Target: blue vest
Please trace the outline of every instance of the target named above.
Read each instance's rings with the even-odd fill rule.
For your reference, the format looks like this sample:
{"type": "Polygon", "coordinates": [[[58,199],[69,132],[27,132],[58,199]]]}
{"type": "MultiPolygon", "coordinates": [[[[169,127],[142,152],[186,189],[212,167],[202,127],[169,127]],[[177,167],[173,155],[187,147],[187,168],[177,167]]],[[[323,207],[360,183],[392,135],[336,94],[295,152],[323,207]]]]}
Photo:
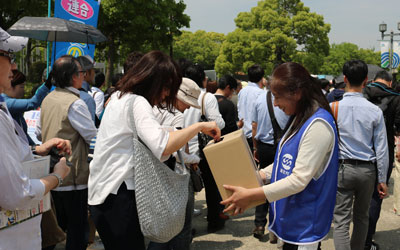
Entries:
{"type": "Polygon", "coordinates": [[[333,216],[336,198],[338,167],[338,140],[336,127],[333,117],[325,109],[319,108],[303,125],[297,133],[292,136],[282,144],[282,140],[279,145],[279,149],[276,153],[273,168],[271,179],[271,183],[278,181],[285,178],[291,174],[294,167],[298,153],[298,149],[303,137],[312,123],[317,120],[321,120],[330,125],[335,136],[334,148],[323,173],[317,180],[313,178],[303,191],[277,201],[270,203],[270,222],[269,229],[284,241],[293,244],[304,244],[318,242],[322,240],[329,232],[333,216]]]}

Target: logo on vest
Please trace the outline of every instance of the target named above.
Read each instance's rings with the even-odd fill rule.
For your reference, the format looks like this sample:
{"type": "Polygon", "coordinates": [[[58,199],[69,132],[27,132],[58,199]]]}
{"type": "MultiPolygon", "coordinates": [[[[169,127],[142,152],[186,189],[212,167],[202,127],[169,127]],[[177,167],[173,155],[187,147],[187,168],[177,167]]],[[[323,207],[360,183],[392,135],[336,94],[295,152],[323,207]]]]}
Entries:
{"type": "Polygon", "coordinates": [[[291,169],[293,162],[293,156],[290,154],[285,154],[282,159],[282,165],[283,169],[280,170],[281,173],[285,175],[290,175],[289,170],[291,169]]]}

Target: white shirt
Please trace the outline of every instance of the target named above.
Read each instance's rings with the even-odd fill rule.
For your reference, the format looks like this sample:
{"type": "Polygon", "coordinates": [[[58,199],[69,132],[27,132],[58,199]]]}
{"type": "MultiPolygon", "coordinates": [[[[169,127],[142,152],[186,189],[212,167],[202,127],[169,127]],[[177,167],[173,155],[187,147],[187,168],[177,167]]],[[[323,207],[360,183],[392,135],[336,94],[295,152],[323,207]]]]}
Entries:
{"type": "MultiPolygon", "coordinates": [[[[198,101],[199,106],[202,107],[202,99],[204,94],[206,94],[204,98],[204,106],[205,106],[204,110],[206,118],[210,121],[215,121],[220,130],[225,127],[225,123],[219,111],[218,103],[216,98],[213,94],[209,93],[207,94],[203,88],[199,96],[198,101]]],[[[191,107],[185,111],[184,114],[185,128],[200,121],[201,115],[201,109],[198,109],[191,107]]],[[[189,141],[189,152],[192,153],[199,154],[198,139],[197,135],[189,141]]]]}
{"type": "MultiPolygon", "coordinates": [[[[131,127],[127,103],[133,94],[126,94],[119,99],[119,91],[113,94],[109,103],[104,113],[98,134],[92,162],[90,164],[90,172],[88,186],[88,201],[89,205],[95,205],[102,204],[109,194],[116,194],[121,184],[124,182],[129,190],[135,190],[134,173],[133,134],[131,127]]],[[[169,132],[163,129],[154,114],[152,108],[146,99],[141,96],[137,96],[133,104],[134,121],[138,135],[141,140],[152,152],[156,157],[162,161],[167,160],[169,156],[162,157],[169,138],[169,132]]]]}
{"type": "Polygon", "coordinates": [[[104,92],[98,88],[96,87],[92,87],[89,93],[93,98],[96,104],[96,109],[95,113],[97,117],[99,117],[103,111],[104,107],[104,92]]]}
{"type": "MultiPolygon", "coordinates": [[[[153,111],[156,117],[160,124],[168,129],[169,128],[183,128],[184,126],[184,117],[182,113],[174,108],[172,111],[173,113],[169,112],[165,109],[160,109],[156,106],[153,106],[153,111]]],[[[191,164],[198,164],[200,161],[200,157],[195,154],[187,154],[185,151],[186,145],[181,149],[181,153],[184,163],[191,164]]],[[[176,152],[173,154],[177,161],[180,162],[180,160],[176,152]]]]}
{"type": "MultiPolygon", "coordinates": [[[[76,101],[72,103],[68,111],[68,120],[70,121],[71,125],[84,139],[89,146],[92,139],[96,136],[97,130],[92,119],[88,108],[85,102],[81,99],[77,99],[76,101]]],[[[87,188],[87,185],[73,185],[69,186],[64,186],[53,189],[53,191],[63,191],[82,190],[87,188]]],[[[41,136],[41,128],[40,119],[39,119],[36,130],[36,134],[38,138],[42,139],[41,136]]],[[[79,90],[72,87],[67,87],[66,89],[74,93],[79,95],[79,90]]]]}
{"type": "MultiPolygon", "coordinates": [[[[33,159],[28,145],[16,135],[14,123],[11,116],[0,110],[0,176],[0,207],[11,210],[29,208],[32,202],[37,202],[42,199],[45,191],[45,185],[38,179],[30,179],[22,172],[22,162],[33,159]]],[[[7,249],[41,249],[40,225],[41,217],[40,215],[21,223],[2,230],[0,230],[0,250],[7,249]],[[23,240],[19,239],[22,234],[23,240]]]]}

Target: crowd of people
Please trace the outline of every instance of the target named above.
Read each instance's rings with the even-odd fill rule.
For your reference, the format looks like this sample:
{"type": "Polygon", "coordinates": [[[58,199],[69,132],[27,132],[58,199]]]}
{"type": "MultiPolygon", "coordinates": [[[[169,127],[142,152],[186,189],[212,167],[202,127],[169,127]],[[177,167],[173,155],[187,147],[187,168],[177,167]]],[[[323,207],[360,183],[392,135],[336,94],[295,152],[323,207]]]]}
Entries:
{"type": "Polygon", "coordinates": [[[104,92],[105,75],[95,70],[94,60],[89,56],[74,57],[66,54],[56,60],[48,74],[44,71],[42,82],[30,99],[24,99],[25,75],[19,71],[13,61],[14,46],[7,32],[0,30],[0,160],[0,212],[29,209],[50,192],[52,197],[50,210],[22,221],[17,220],[0,229],[0,249],[54,249],[57,244],[65,240],[66,249],[76,250],[85,249],[92,241],[97,230],[105,249],[151,249],[180,250],[189,249],[195,233],[192,223],[195,190],[199,192],[198,182],[199,174],[205,189],[207,212],[207,233],[214,233],[224,228],[229,212],[233,216],[244,212],[252,201],[264,201],[255,210],[253,236],[261,240],[266,231],[267,221],[270,242],[283,249],[321,249],[321,241],[327,236],[332,224],[335,249],[378,249],[379,245],[373,241],[383,199],[388,193],[387,185],[395,160],[395,138],[400,131],[400,85],[393,84],[393,77],[385,70],[378,72],[374,79],[368,79],[368,66],[361,60],[350,60],[343,65],[343,76],[332,83],[324,79],[315,79],[300,63],[288,62],[277,66],[268,78],[262,67],[256,64],[249,67],[247,87],[231,75],[225,75],[213,82],[208,79],[202,66],[182,58],[177,62],[163,52],[153,51],[147,53],[133,52],[129,54],[124,65],[124,74],[114,74],[111,87],[104,92]],[[144,156],[134,146],[136,137],[155,159],[177,173],[178,164],[184,166],[190,177],[181,188],[188,192],[181,230],[166,242],[150,241],[146,247],[137,199],[137,177],[151,173],[138,173],[137,164],[144,156]],[[252,189],[228,185],[223,186],[233,193],[227,200],[222,199],[203,151],[205,139],[218,141],[223,136],[241,128],[265,185],[252,189]],[[48,175],[40,179],[29,179],[22,169],[24,162],[50,154],[57,159],[48,175]],[[36,137],[44,143],[37,145],[27,132],[24,112],[40,108],[40,121],[36,129],[36,137]],[[350,235],[350,221],[355,225],[350,235]],[[14,240],[24,234],[24,241],[14,240]]]}

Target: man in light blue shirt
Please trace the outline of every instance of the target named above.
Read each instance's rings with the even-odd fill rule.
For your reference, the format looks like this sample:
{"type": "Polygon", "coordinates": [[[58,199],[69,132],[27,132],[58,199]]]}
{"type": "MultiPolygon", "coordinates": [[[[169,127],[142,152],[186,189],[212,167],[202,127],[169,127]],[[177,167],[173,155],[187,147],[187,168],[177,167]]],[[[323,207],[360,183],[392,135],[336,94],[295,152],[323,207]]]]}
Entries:
{"type": "Polygon", "coordinates": [[[266,92],[262,89],[266,81],[264,77],[264,70],[258,65],[252,65],[248,70],[248,75],[249,79],[248,86],[244,88],[239,92],[238,99],[238,116],[239,120],[243,120],[243,131],[246,137],[250,147],[253,151],[252,132],[252,113],[254,109],[254,104],[257,98],[260,94],[266,92]]]}
{"type": "MultiPolygon", "coordinates": [[[[268,91],[260,94],[254,103],[254,107],[251,118],[252,122],[253,153],[255,159],[258,159],[260,168],[264,168],[273,163],[276,150],[276,146],[274,140],[274,128],[272,124],[267,101],[267,97],[269,90],[268,91]]],[[[253,236],[260,239],[264,235],[265,227],[267,221],[266,216],[268,212],[269,203],[267,202],[256,207],[255,214],[255,227],[253,231],[253,236]]],[[[274,106],[273,103],[274,98],[271,92],[271,106],[277,122],[281,130],[284,130],[289,119],[289,116],[284,113],[280,108],[274,106]]],[[[270,240],[272,243],[274,235],[270,234],[270,240]]]]}
{"type": "Polygon", "coordinates": [[[367,81],[368,67],[363,61],[357,60],[353,60],[345,63],[343,67],[344,80],[346,84],[346,92],[340,102],[330,104],[335,114],[337,112],[337,121],[340,134],[340,151],[339,155],[340,163],[338,179],[338,186],[334,216],[334,238],[335,248],[345,250],[356,249],[363,250],[368,230],[369,206],[374,188],[378,188],[378,192],[381,198],[387,195],[386,177],[389,164],[388,159],[388,148],[385,124],[383,114],[380,108],[373,104],[363,97],[362,90],[367,81]],[[354,199],[353,214],[353,220],[354,226],[352,235],[350,241],[349,232],[349,228],[351,219],[353,199],[354,199]],[[375,187],[375,181],[377,175],[379,184],[375,187]]]}
{"type": "Polygon", "coordinates": [[[82,88],[80,90],[79,88],[80,94],[80,98],[85,102],[88,107],[92,119],[95,123],[95,120],[96,104],[93,98],[88,92],[90,89],[90,84],[94,86],[94,79],[95,73],[93,60],[90,56],[86,55],[87,56],[81,56],[77,58],[82,67],[82,68],[85,72],[84,80],[82,84],[82,88]]]}

